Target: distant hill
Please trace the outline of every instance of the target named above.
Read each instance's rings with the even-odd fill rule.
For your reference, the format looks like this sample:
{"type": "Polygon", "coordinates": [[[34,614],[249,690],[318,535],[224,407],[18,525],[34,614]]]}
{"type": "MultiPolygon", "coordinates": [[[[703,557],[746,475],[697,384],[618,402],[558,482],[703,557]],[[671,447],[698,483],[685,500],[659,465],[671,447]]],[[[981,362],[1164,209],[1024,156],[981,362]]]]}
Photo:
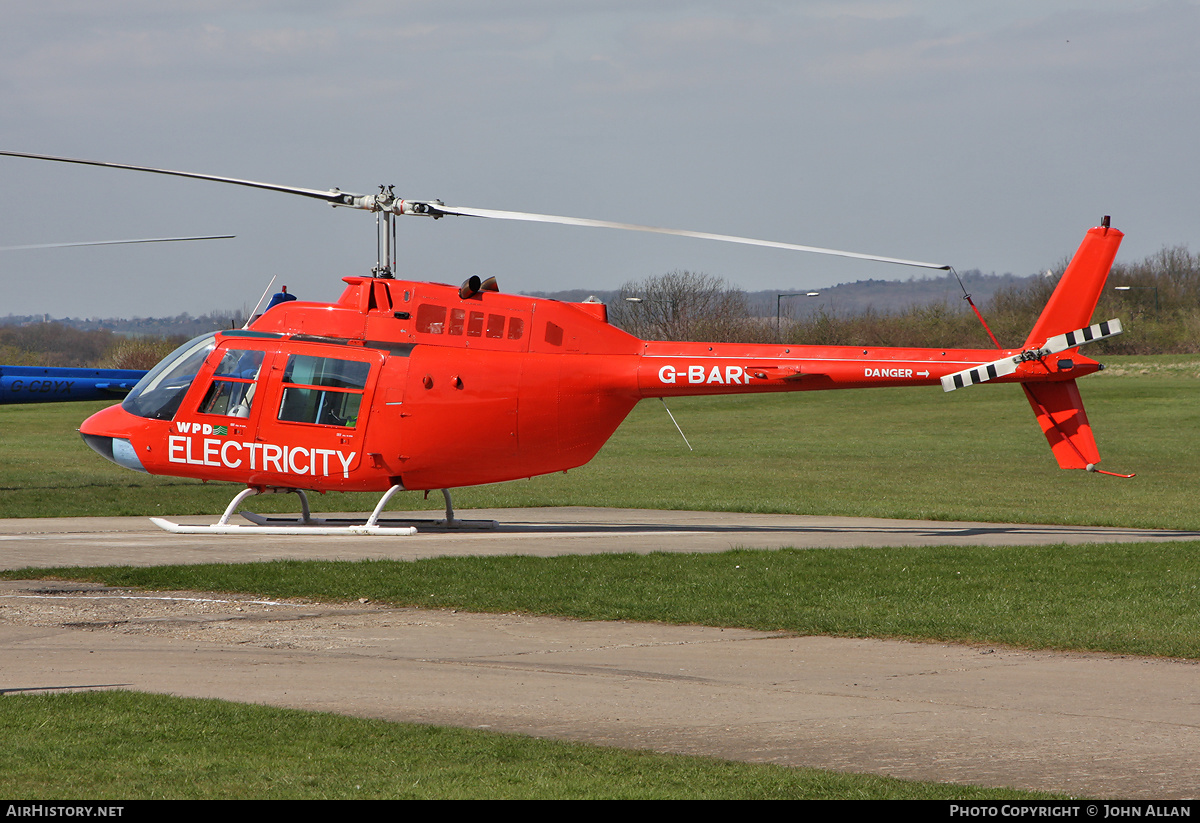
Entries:
{"type": "MultiPolygon", "coordinates": [[[[862,280],[814,290],[820,292],[817,297],[800,296],[781,299],[780,304],[783,315],[798,316],[820,308],[840,316],[850,316],[860,314],[870,309],[880,312],[900,311],[915,305],[925,305],[944,302],[953,306],[963,299],[963,291],[953,273],[940,277],[899,280],[862,280]]],[[[977,270],[970,270],[960,275],[968,292],[977,306],[984,307],[999,289],[1025,286],[1040,275],[1020,277],[1010,274],[984,274],[977,270]]],[[[809,291],[793,288],[747,292],[747,301],[752,314],[763,317],[775,317],[778,294],[809,291]]],[[[530,296],[542,297],[571,302],[581,302],[593,296],[608,304],[620,298],[618,291],[573,289],[553,292],[529,292],[530,296]]]]}
{"type": "Polygon", "coordinates": [[[523,292],[526,296],[554,299],[565,302],[584,302],[594,297],[607,304],[619,299],[620,291],[612,290],[572,289],[552,292],[538,291],[523,292]]]}
{"type": "MultiPolygon", "coordinates": [[[[963,300],[963,286],[977,306],[985,307],[996,292],[1003,288],[1023,287],[1041,276],[1035,275],[1020,277],[1010,274],[983,274],[976,269],[959,274],[963,282],[962,287],[953,274],[932,278],[911,278],[907,280],[862,280],[817,290],[820,296],[782,298],[782,309],[786,316],[790,304],[792,315],[798,316],[819,307],[838,316],[851,316],[861,314],[870,309],[883,313],[899,311],[915,306],[943,303],[956,305],[963,300]]],[[[747,294],[753,312],[761,316],[774,316],[778,292],[760,291],[747,294]]]]}

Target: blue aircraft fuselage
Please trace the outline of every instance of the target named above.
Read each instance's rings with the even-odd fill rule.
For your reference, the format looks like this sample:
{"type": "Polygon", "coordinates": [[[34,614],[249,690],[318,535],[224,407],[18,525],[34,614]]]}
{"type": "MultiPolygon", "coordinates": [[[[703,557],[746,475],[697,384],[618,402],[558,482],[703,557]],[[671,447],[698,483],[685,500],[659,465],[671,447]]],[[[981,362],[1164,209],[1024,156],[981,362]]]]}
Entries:
{"type": "Polygon", "coordinates": [[[0,404],[58,402],[101,399],[118,400],[130,391],[146,372],[142,370],[85,368],[37,367],[0,365],[0,404]]]}

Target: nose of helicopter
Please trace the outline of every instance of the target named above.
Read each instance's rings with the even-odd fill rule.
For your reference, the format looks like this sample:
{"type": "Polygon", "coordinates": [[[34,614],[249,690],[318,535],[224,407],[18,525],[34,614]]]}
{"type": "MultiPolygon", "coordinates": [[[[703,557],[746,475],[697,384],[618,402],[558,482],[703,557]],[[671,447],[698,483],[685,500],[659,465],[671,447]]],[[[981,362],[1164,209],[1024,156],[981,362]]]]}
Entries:
{"type": "Polygon", "coordinates": [[[82,423],[79,430],[86,444],[104,458],[123,467],[142,472],[146,472],[128,436],[132,416],[118,405],[101,410],[82,423]]]}

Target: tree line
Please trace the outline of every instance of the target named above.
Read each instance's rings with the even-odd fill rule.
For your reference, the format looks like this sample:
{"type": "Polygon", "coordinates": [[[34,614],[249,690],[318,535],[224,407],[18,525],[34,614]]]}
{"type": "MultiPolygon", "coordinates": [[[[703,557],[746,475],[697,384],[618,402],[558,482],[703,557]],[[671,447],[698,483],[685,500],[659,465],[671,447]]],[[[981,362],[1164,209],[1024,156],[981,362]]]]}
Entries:
{"type": "MultiPolygon", "coordinates": [[[[991,348],[993,344],[964,299],[917,304],[901,309],[840,312],[820,300],[803,304],[799,312],[791,304],[778,320],[753,309],[745,292],[712,275],[683,271],[626,283],[609,301],[609,320],[642,339],[869,346],[991,348]]],[[[1165,248],[1139,262],[1115,264],[1094,316],[1099,320],[1121,318],[1125,333],[1096,344],[1095,351],[1116,354],[1200,353],[1200,257],[1181,246],[1165,248]]],[[[125,336],[108,329],[83,329],[57,322],[34,322],[21,325],[0,325],[0,364],[148,369],[192,334],[125,336]]],[[[1048,276],[1001,288],[979,307],[996,337],[1004,347],[1020,347],[1065,270],[1065,260],[1048,276]]],[[[224,317],[214,328],[229,327],[224,317]]]]}
{"type": "Polygon", "coordinates": [[[167,318],[99,319],[74,319],[50,320],[43,316],[10,316],[0,319],[0,364],[26,366],[149,369],[183,342],[204,333],[219,329],[240,328],[244,322],[244,312],[215,312],[194,317],[186,313],[167,318]]]}
{"type": "MultiPolygon", "coordinates": [[[[994,345],[965,299],[918,304],[897,310],[866,309],[850,313],[838,312],[822,301],[812,301],[777,317],[754,316],[744,291],[710,275],[679,271],[625,284],[608,310],[611,322],[644,339],[868,346],[990,348],[994,345]]],[[[1180,246],[1164,249],[1139,262],[1114,264],[1096,311],[1096,320],[1120,318],[1125,328],[1124,334],[1096,344],[1096,351],[1114,354],[1200,353],[1200,257],[1180,246]]],[[[1003,347],[1018,347],[1023,343],[1066,268],[1065,260],[1047,276],[1000,289],[978,308],[1003,347]]]]}
{"type": "Polygon", "coordinates": [[[26,366],[149,369],[184,341],[184,337],[169,337],[155,336],[135,338],[120,336],[107,329],[81,330],[58,322],[40,322],[19,326],[0,326],[0,364],[26,366]]]}

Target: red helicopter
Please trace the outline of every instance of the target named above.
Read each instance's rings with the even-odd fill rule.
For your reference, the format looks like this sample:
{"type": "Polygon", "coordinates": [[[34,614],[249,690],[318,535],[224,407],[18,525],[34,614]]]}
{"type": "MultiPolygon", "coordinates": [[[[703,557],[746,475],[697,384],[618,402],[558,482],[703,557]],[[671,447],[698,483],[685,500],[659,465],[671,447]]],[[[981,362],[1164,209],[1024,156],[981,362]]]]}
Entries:
{"type": "Polygon", "coordinates": [[[1095,470],[1100,458],[1075,380],[1104,367],[1077,352],[1080,345],[1121,333],[1119,320],[1089,324],[1123,235],[1105,219],[1086,236],[1021,349],[940,349],[643,341],[609,324],[601,303],[569,303],[502,293],[493,279],[471,278],[460,286],[395,279],[392,266],[393,216],[470,216],[647,231],[829,254],[944,270],[950,266],[745,238],[557,216],[447,206],[439,201],[401,200],[383,186],[375,196],[305,189],[186,172],[3,151],[6,155],[158,173],[298,194],[380,214],[383,254],[372,275],[345,277],[346,289],[335,304],[290,300],[272,306],[241,330],[214,332],[186,343],[147,373],[122,403],[88,417],[79,430],[92,449],[123,467],[155,474],[232,482],[246,486],[214,526],[182,526],[156,518],[169,531],[413,533],[413,526],[388,526],[379,516],[397,490],[443,490],[448,528],[478,525],[455,519],[448,490],[568,470],[589,462],[640,399],[682,396],[931,385],[950,391],[986,381],[1020,383],[1060,468],[1095,470]],[[367,522],[340,528],[311,516],[305,491],[384,491],[367,522]],[[246,496],[266,491],[296,491],[304,508],[301,520],[282,526],[250,513],[251,526],[228,522],[246,496]]]}

